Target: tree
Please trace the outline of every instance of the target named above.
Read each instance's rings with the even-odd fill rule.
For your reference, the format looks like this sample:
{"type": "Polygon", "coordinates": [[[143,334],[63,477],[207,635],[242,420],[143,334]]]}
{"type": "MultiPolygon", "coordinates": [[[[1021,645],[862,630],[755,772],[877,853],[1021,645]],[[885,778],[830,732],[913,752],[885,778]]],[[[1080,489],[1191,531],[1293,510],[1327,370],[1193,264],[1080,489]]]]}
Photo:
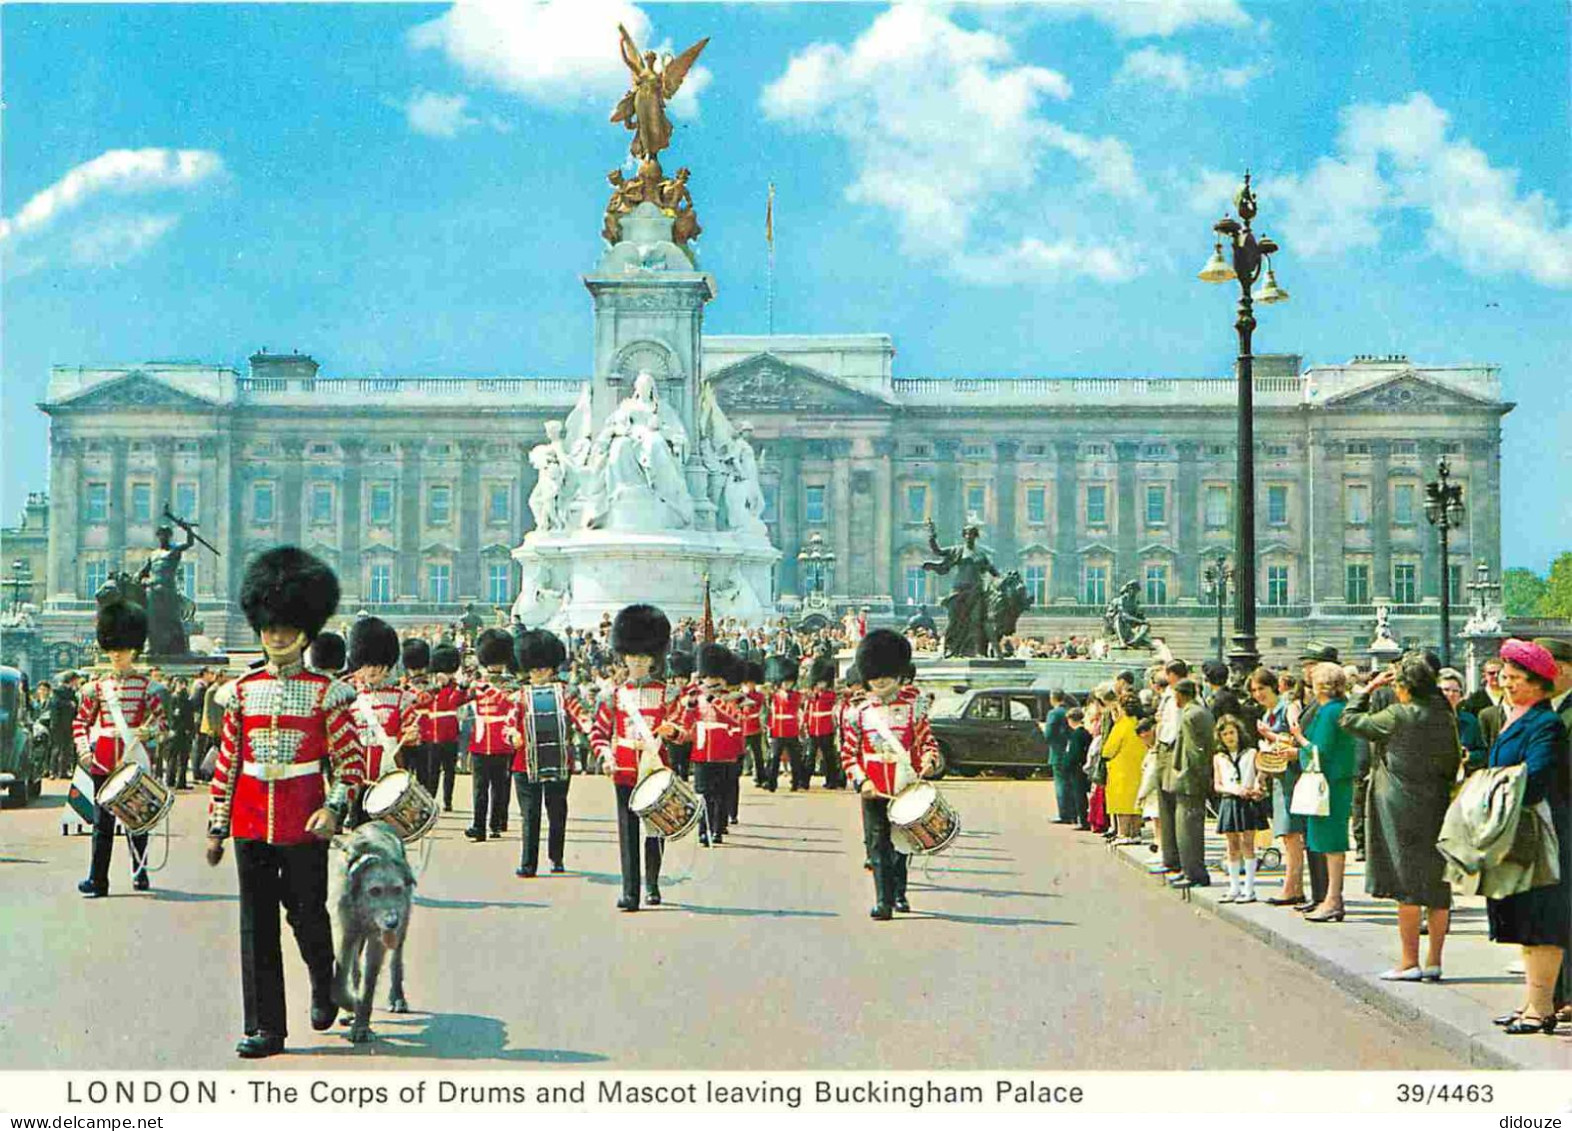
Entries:
{"type": "Polygon", "coordinates": [[[1572,550],[1560,554],[1552,562],[1549,574],[1537,603],[1537,614],[1542,617],[1572,618],[1572,550]]]}
{"type": "Polygon", "coordinates": [[[1538,606],[1547,589],[1546,581],[1531,570],[1519,567],[1506,569],[1502,576],[1502,597],[1505,615],[1509,617],[1531,617],[1539,615],[1538,606]]]}

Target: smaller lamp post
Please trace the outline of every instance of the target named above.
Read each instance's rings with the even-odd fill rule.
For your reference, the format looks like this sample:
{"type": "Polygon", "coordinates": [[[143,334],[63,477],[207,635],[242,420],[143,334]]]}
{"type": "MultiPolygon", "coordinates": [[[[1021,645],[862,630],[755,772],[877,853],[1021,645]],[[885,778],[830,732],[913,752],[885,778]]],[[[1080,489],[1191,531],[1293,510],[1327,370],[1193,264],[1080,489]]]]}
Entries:
{"type": "Polygon", "coordinates": [[[20,611],[22,603],[21,595],[24,590],[30,591],[32,586],[29,563],[24,559],[15,559],[11,564],[12,575],[9,584],[11,588],[11,606],[13,611],[20,611]]]}
{"type": "Polygon", "coordinates": [[[1461,523],[1464,513],[1462,485],[1451,481],[1449,464],[1443,455],[1437,466],[1437,479],[1426,484],[1424,510],[1427,520],[1438,529],[1440,540],[1441,657],[1444,665],[1451,665],[1450,607],[1451,603],[1449,560],[1449,531],[1461,523]]]}
{"type": "Polygon", "coordinates": [[[825,595],[828,573],[835,560],[835,554],[829,547],[825,546],[822,534],[816,531],[809,535],[808,544],[797,555],[799,563],[807,568],[810,587],[808,596],[810,603],[822,606],[827,600],[825,595]]]}
{"type": "Polygon", "coordinates": [[[1228,585],[1233,576],[1233,569],[1227,562],[1225,554],[1219,551],[1213,563],[1206,566],[1203,571],[1207,597],[1215,603],[1217,614],[1217,658],[1220,663],[1224,657],[1224,615],[1228,592],[1228,585]]]}

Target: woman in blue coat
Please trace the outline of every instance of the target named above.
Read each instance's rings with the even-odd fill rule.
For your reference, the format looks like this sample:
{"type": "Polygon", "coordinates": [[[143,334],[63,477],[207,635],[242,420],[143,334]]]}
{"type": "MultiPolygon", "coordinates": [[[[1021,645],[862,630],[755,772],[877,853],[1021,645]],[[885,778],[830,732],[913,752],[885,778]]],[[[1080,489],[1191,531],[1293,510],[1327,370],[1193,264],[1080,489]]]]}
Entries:
{"type": "Polygon", "coordinates": [[[1356,748],[1353,736],[1338,725],[1346,700],[1348,679],[1342,668],[1334,663],[1320,663],[1310,672],[1317,705],[1306,730],[1295,728],[1294,735],[1300,746],[1301,769],[1310,770],[1318,759],[1320,772],[1326,777],[1329,791],[1329,814],[1308,817],[1306,836],[1308,852],[1323,854],[1327,869],[1327,890],[1322,902],[1303,916],[1307,922],[1342,922],[1345,916],[1343,888],[1356,769],[1356,748]]]}

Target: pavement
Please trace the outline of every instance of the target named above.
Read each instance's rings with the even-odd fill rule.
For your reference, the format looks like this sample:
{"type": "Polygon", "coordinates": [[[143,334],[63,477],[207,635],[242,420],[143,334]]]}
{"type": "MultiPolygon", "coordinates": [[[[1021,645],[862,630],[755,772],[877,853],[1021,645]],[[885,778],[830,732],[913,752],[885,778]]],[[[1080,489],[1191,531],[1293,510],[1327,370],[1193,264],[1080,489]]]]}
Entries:
{"type": "MultiPolygon", "coordinates": [[[[872,882],[863,870],[859,804],[849,792],[763,793],[744,782],[740,823],[723,847],[701,851],[691,837],[669,848],[662,908],[619,914],[611,783],[595,776],[572,783],[566,875],[517,879],[519,814],[509,839],[474,845],[462,838],[468,804],[441,817],[420,882],[407,947],[409,1014],[374,1013],[375,1042],[352,1046],[341,1031],[309,1030],[305,973],[291,941],[284,942],[290,1025],[289,1054],[256,1063],[235,1058],[240,1012],[234,856],[215,869],[202,862],[203,795],[180,793],[170,822],[169,854],[149,893],[132,893],[123,841],[116,849],[109,899],[85,900],[74,891],[88,861],[88,838],[62,835],[63,783],[50,781],[42,803],[0,814],[0,1066],[24,1069],[257,1071],[522,1067],[624,1070],[900,1070],[1461,1069],[1478,1062],[1444,1032],[1408,1024],[1327,964],[1314,965],[1275,938],[1239,931],[1201,896],[1188,904],[1115,859],[1099,839],[1053,824],[1050,781],[946,780],[942,786],[965,826],[952,850],[914,865],[909,895],[916,911],[885,924],[868,919],[872,882]]],[[[1481,1017],[1511,1002],[1509,985],[1484,984],[1500,998],[1481,1017]]],[[[1382,934],[1373,924],[1341,927],[1342,938],[1382,934]]],[[[1486,975],[1506,979],[1499,951],[1486,975]]]]}
{"type": "MultiPolygon", "coordinates": [[[[1556,1035],[1507,1036],[1490,1020],[1522,1005],[1523,976],[1508,969],[1520,956],[1519,948],[1489,942],[1483,897],[1456,897],[1443,954],[1444,979],[1438,983],[1383,982],[1378,975],[1399,964],[1396,903],[1363,895],[1365,864],[1349,851],[1344,889],[1347,916],[1342,923],[1309,923],[1290,907],[1274,907],[1263,901],[1283,891],[1283,868],[1263,869],[1258,874],[1258,902],[1249,905],[1218,902],[1227,892],[1223,838],[1208,827],[1207,854],[1213,885],[1183,891],[1167,889],[1164,894],[1235,926],[1339,986],[1345,992],[1445,1047],[1475,1067],[1572,1070],[1572,1030],[1564,1026],[1556,1035]]],[[[1113,857],[1144,874],[1161,860],[1148,843],[1109,849],[1113,857]]],[[[1166,887],[1160,874],[1147,879],[1159,891],[1166,887]]],[[[1100,835],[1077,833],[1083,837],[1101,841],[1100,835]]],[[[1421,957],[1427,940],[1421,938],[1421,957]]]]}

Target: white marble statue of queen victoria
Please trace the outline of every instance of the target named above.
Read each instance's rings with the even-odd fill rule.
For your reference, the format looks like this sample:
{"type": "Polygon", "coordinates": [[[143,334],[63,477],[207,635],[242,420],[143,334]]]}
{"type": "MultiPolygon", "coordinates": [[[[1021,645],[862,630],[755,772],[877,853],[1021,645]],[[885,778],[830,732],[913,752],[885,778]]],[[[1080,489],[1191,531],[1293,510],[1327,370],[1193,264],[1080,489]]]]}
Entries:
{"type": "Polygon", "coordinates": [[[586,528],[654,531],[691,528],[695,509],[682,471],[690,441],[677,415],[662,410],[655,380],[647,371],[637,374],[632,393],[607,418],[590,449],[585,475],[583,522],[586,528]]]}

